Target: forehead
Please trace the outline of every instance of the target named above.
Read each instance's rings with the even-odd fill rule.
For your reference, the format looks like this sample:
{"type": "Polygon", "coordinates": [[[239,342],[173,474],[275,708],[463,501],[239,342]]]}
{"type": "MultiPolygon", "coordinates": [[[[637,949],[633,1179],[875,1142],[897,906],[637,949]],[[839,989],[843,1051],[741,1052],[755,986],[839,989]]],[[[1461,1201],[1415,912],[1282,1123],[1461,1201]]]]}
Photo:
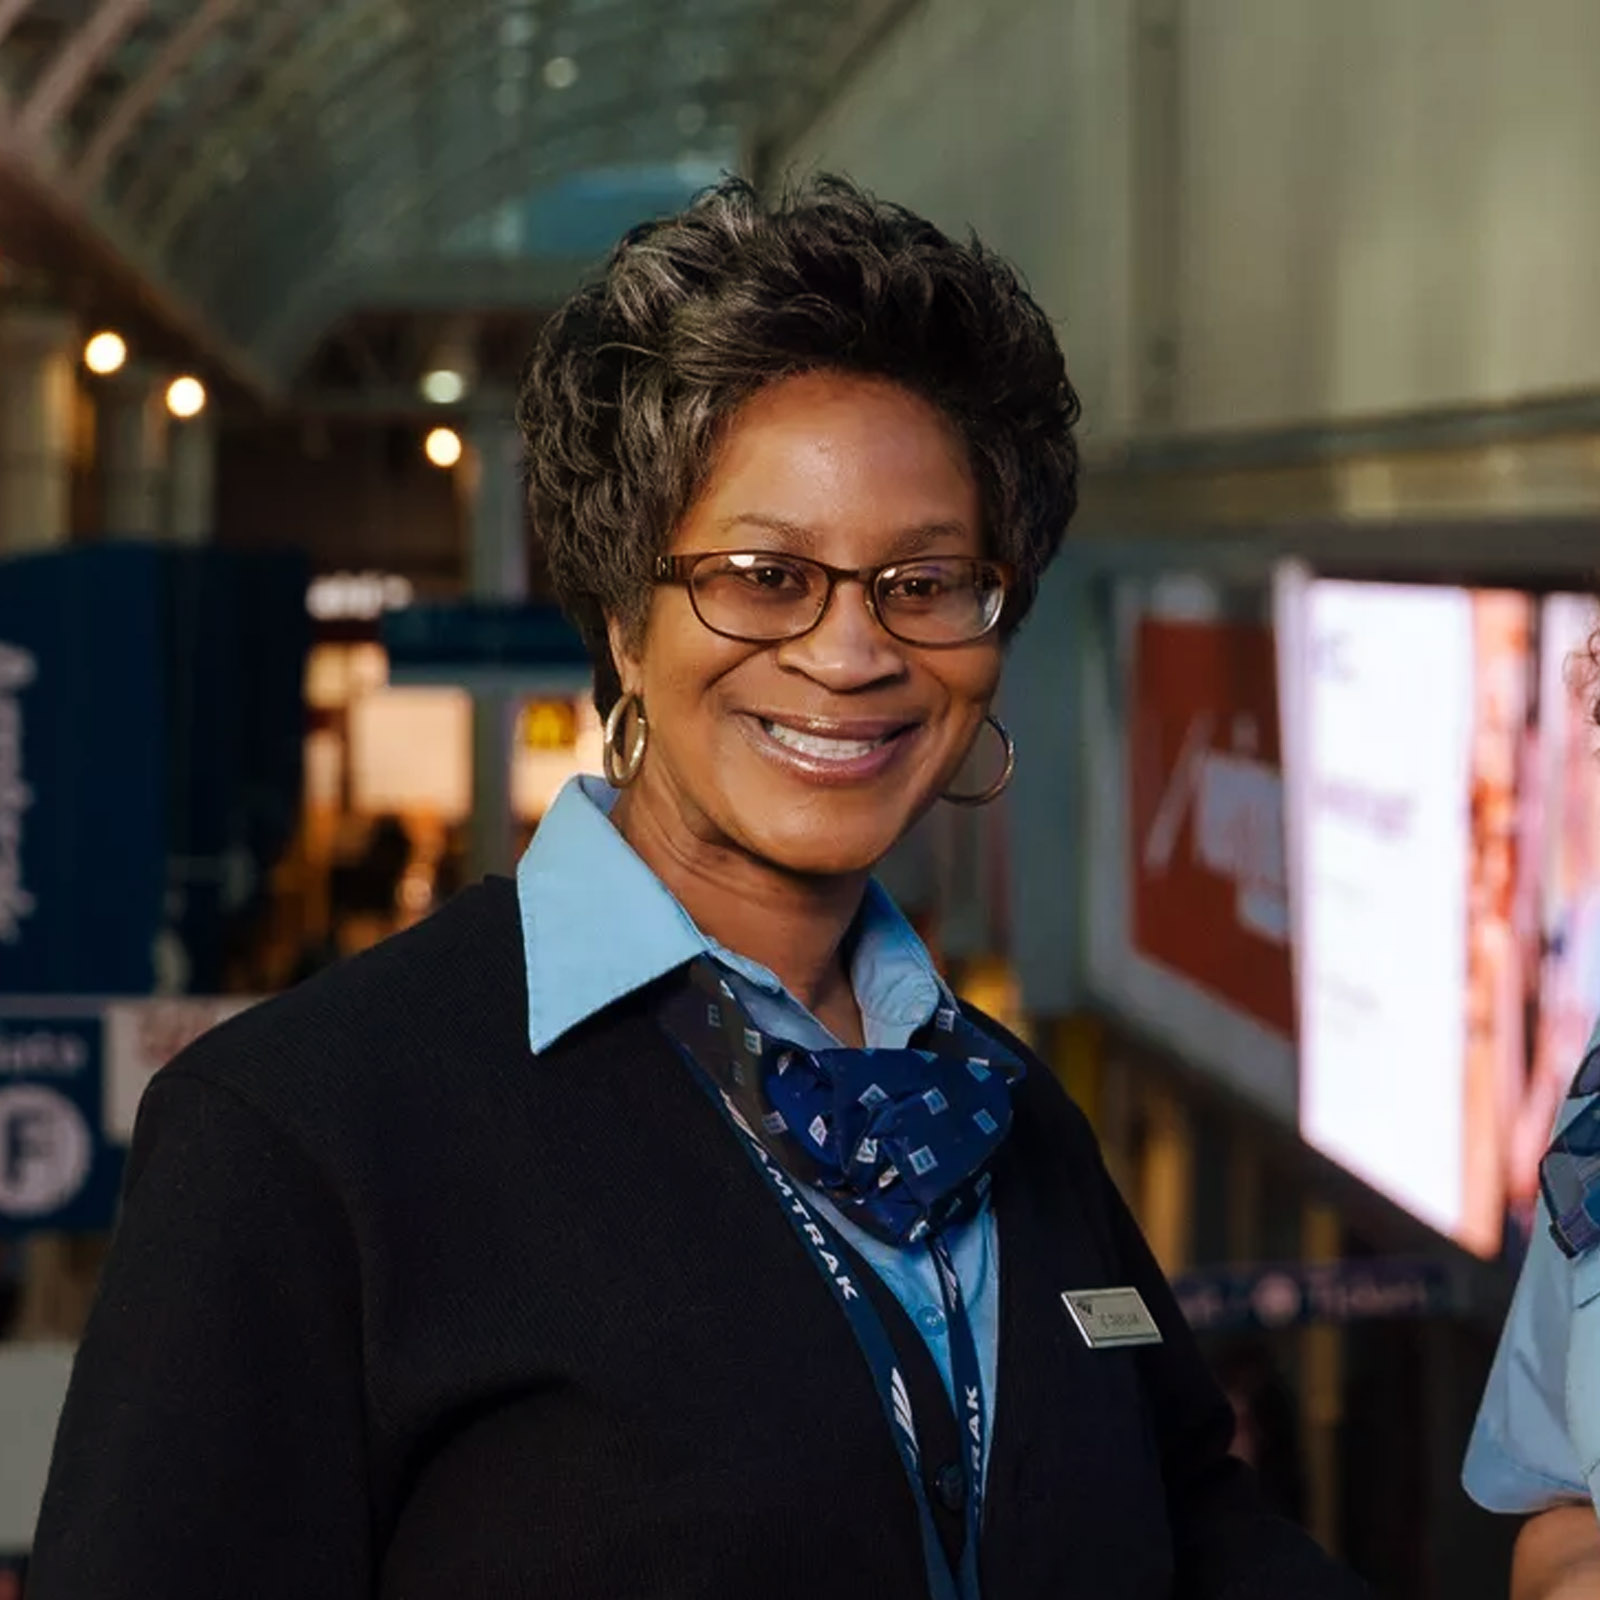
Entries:
{"type": "Polygon", "coordinates": [[[676,549],[774,543],[773,529],[785,529],[784,544],[814,545],[819,556],[849,545],[848,559],[868,559],[884,544],[914,532],[939,529],[948,548],[978,544],[981,499],[963,440],[944,414],[920,396],[885,380],[821,372],[782,380],[756,394],[729,422],[704,489],[672,540],[676,549]]]}

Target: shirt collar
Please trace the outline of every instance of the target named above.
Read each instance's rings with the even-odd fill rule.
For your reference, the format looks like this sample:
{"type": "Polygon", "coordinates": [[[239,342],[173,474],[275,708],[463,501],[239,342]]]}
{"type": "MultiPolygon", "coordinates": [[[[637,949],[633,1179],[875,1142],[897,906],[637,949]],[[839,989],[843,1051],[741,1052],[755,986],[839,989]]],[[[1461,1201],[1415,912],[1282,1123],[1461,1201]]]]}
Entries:
{"type": "MultiPolygon", "coordinates": [[[[783,996],[800,1009],[770,970],[709,939],[608,820],[618,792],[596,777],[570,779],[550,807],[517,867],[516,879],[525,958],[530,1045],[537,1054],[593,1014],[700,955],[708,955],[768,995],[783,996]]],[[[852,979],[869,1040],[881,1032],[906,1032],[928,1021],[939,1006],[954,1003],[920,939],[882,887],[869,882],[858,921],[852,959],[852,979]]]]}

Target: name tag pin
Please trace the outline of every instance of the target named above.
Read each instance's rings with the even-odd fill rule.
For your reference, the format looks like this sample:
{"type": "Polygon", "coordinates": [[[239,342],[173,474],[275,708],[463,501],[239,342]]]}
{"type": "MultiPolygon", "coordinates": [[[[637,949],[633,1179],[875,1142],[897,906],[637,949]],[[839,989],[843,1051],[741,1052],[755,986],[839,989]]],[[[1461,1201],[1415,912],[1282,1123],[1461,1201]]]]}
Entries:
{"type": "Polygon", "coordinates": [[[1092,1290],[1065,1291],[1060,1295],[1065,1308],[1087,1345],[1096,1350],[1155,1345],[1164,1342],[1161,1333],[1137,1289],[1129,1286],[1092,1290]]]}

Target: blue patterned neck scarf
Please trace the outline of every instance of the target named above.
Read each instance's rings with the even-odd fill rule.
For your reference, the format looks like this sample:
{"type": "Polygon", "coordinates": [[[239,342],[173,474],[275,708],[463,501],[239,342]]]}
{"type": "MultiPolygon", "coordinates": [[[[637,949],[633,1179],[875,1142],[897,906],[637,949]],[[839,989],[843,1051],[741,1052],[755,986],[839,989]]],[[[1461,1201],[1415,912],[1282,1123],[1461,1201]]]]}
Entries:
{"type": "Polygon", "coordinates": [[[1021,1061],[980,1032],[955,1008],[942,1008],[906,1049],[831,1049],[812,1051],[757,1031],[710,959],[701,957],[687,968],[687,980],[665,999],[659,1016],[666,1030],[715,1085],[740,1121],[789,1175],[825,1194],[844,1216],[881,1240],[897,1245],[914,1245],[975,1214],[992,1184],[989,1165],[1009,1129],[1012,1115],[1010,1088],[1025,1072],[1021,1061]]]}
{"type": "Polygon", "coordinates": [[[1540,1182],[1552,1237],[1563,1254],[1574,1259],[1600,1247],[1600,1097],[1600,1045],[1590,1045],[1568,1092],[1568,1101],[1587,1098],[1591,1102],[1579,1110],[1557,1134],[1540,1163],[1540,1182]]]}

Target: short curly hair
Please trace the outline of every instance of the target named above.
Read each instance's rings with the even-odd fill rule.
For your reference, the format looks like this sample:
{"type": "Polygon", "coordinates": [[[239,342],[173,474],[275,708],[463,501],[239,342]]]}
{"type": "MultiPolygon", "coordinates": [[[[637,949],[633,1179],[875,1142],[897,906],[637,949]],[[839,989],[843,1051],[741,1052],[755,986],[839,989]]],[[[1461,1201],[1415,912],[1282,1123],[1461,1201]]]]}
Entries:
{"type": "Polygon", "coordinates": [[[1020,578],[1004,619],[1008,632],[1025,616],[1076,506],[1078,405],[1052,325],[1010,266],[973,238],[957,242],[905,208],[879,201],[844,178],[821,175],[787,191],[769,206],[743,180],[724,180],[675,216],[635,228],[614,248],[601,278],[574,295],[547,323],[524,369],[515,413],[525,444],[530,510],[556,592],[584,638],[596,666],[596,703],[604,715],[621,694],[607,639],[608,616],[636,634],[647,612],[656,557],[707,481],[723,431],[740,406],[768,384],[806,372],[831,370],[889,379],[930,401],[952,422],[967,447],[978,484],[990,553],[1015,564],[1020,578]]]}

